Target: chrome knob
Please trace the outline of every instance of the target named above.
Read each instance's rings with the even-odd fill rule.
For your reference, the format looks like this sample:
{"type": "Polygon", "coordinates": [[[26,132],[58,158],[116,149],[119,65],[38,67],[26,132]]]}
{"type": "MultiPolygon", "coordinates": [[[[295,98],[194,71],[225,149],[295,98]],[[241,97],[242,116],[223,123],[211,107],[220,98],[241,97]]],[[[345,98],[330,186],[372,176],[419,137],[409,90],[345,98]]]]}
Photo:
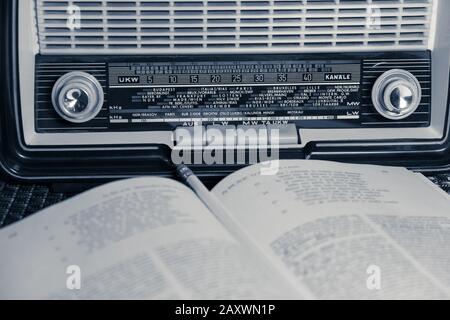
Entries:
{"type": "Polygon", "coordinates": [[[65,74],[56,81],[52,91],[52,104],[58,114],[65,120],[75,123],[81,123],[86,122],[94,118],[99,112],[103,105],[104,93],[101,85],[95,77],[87,73],[76,71],[65,74]]]}
{"type": "Polygon", "coordinates": [[[393,69],[382,74],[376,81],[372,91],[372,101],[377,111],[384,117],[391,120],[400,120],[408,117],[416,111],[420,104],[422,93],[421,85],[415,76],[408,71],[397,69],[393,69]]]}

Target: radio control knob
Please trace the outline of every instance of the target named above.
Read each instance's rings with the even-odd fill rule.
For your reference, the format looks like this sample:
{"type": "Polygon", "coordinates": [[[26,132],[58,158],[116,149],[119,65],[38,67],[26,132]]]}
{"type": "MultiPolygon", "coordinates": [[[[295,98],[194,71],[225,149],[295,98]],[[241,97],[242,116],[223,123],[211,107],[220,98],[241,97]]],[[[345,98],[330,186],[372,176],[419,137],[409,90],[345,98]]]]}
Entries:
{"type": "Polygon", "coordinates": [[[416,111],[420,104],[422,95],[422,89],[420,84],[416,77],[408,71],[399,69],[393,69],[382,74],[376,81],[372,90],[372,101],[377,111],[384,117],[391,120],[400,120],[408,117],[416,111]]]}
{"type": "Polygon", "coordinates": [[[84,72],[76,71],[65,74],[56,81],[52,91],[52,104],[58,114],[64,119],[70,122],[77,123],[84,123],[96,117],[103,105],[104,95],[102,86],[94,76],[84,72]]]}

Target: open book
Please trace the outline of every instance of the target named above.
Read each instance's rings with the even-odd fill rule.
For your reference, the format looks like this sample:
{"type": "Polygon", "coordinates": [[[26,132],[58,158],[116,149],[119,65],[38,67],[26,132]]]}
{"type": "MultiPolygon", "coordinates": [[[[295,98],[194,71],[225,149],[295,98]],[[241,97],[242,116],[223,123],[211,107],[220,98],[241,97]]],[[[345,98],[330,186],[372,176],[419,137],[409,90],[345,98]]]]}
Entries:
{"type": "Polygon", "coordinates": [[[450,197],[422,176],[401,168],[343,164],[329,161],[279,161],[279,169],[276,175],[262,174],[263,164],[247,167],[225,178],[211,192],[226,210],[226,217],[218,217],[208,209],[192,190],[181,183],[166,178],[146,177],[118,181],[91,190],[36,214],[22,221],[0,230],[0,298],[101,299],[117,298],[160,299],[184,298],[195,299],[296,299],[310,298],[331,299],[437,299],[450,297],[450,197]],[[70,287],[73,274],[69,266],[76,267],[80,289],[70,287]]]}

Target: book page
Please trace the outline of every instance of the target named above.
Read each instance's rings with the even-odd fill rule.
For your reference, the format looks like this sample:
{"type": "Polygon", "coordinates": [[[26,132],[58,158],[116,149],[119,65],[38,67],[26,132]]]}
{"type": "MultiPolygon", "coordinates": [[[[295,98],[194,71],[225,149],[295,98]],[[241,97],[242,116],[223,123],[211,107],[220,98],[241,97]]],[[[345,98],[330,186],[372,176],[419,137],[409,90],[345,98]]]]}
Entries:
{"type": "Polygon", "coordinates": [[[296,277],[298,286],[306,287],[316,298],[327,299],[346,298],[355,299],[421,299],[448,298],[450,283],[450,198],[408,170],[400,168],[345,164],[317,161],[286,160],[281,162],[277,175],[267,175],[267,163],[245,168],[226,178],[213,189],[214,194],[220,199],[239,224],[264,248],[267,255],[283,264],[286,270],[296,277]]]}
{"type": "Polygon", "coordinates": [[[87,192],[36,214],[0,231],[0,299],[43,299],[161,299],[184,298],[203,299],[258,298],[274,299],[290,297],[291,291],[280,283],[275,275],[271,274],[240,244],[235,241],[215,219],[190,189],[180,183],[168,179],[156,178],[138,178],[111,183],[87,192]],[[80,282],[71,275],[80,274],[80,282]]]}

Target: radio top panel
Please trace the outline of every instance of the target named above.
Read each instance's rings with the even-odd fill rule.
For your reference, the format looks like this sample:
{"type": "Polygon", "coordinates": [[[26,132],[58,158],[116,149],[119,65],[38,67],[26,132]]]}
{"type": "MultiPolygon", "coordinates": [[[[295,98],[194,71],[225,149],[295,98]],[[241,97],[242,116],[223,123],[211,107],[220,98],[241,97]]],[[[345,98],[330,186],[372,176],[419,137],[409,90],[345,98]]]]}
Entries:
{"type": "Polygon", "coordinates": [[[90,57],[38,56],[36,62],[36,97],[43,97],[35,100],[36,131],[43,133],[75,132],[170,131],[180,127],[220,125],[225,126],[295,125],[296,129],[307,128],[358,128],[427,127],[430,123],[431,81],[431,63],[429,53],[410,55],[401,55],[396,59],[361,58],[356,55],[336,60],[327,55],[317,55],[312,59],[291,55],[266,55],[209,57],[205,56],[103,57],[90,57]],[[373,107],[375,100],[377,108],[373,107]]]}

